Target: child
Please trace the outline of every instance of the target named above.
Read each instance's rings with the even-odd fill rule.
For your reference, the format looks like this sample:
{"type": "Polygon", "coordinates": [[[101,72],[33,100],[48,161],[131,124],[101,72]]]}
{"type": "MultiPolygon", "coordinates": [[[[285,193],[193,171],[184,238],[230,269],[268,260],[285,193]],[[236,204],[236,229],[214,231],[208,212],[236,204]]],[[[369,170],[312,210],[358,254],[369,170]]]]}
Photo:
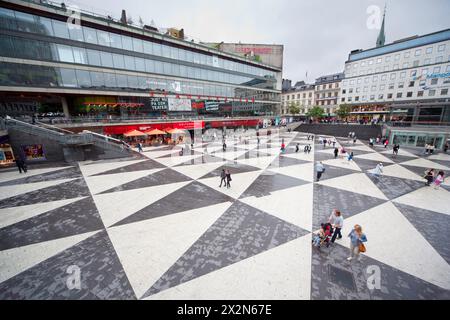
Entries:
{"type": "Polygon", "coordinates": [[[444,173],[443,171],[439,171],[439,172],[435,180],[434,181],[434,189],[438,190],[441,184],[444,180],[444,173]]]}

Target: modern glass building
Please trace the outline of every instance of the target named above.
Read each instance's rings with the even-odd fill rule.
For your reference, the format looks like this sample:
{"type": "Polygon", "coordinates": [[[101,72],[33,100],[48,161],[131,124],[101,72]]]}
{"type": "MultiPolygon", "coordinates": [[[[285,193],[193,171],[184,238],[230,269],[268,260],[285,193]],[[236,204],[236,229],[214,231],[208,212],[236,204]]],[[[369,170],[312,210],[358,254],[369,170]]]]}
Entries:
{"type": "Polygon", "coordinates": [[[257,115],[278,113],[281,100],[281,69],[217,50],[208,46],[176,38],[154,31],[125,24],[108,17],[103,17],[93,14],[75,12],[68,8],[45,1],[10,1],[0,2],[0,115],[34,112],[42,105],[57,105],[68,116],[91,114],[125,117],[135,115],[145,116],[178,115],[257,115]]]}

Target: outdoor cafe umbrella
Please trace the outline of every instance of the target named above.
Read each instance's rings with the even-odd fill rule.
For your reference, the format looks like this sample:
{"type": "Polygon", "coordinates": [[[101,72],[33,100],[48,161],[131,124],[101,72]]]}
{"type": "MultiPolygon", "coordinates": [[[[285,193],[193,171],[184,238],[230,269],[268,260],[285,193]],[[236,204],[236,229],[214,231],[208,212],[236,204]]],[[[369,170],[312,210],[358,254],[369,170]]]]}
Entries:
{"type": "Polygon", "coordinates": [[[163,135],[167,133],[158,129],[152,129],[154,130],[149,130],[145,131],[145,134],[150,135],[163,135]]]}
{"type": "Polygon", "coordinates": [[[185,134],[185,131],[180,129],[174,128],[172,129],[166,130],[167,133],[172,134],[185,134]]]}
{"type": "Polygon", "coordinates": [[[125,133],[124,134],[125,137],[133,137],[146,136],[146,133],[142,132],[138,130],[133,130],[129,131],[125,133]]]}

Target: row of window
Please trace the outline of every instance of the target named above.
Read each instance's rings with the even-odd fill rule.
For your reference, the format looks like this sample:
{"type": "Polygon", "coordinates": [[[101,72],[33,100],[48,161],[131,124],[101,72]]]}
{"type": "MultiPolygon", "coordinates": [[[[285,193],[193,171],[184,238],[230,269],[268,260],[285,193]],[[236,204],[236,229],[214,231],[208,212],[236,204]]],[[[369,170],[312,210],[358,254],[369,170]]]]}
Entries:
{"type": "Polygon", "coordinates": [[[339,82],[333,84],[333,83],[321,85],[316,85],[315,89],[316,91],[320,90],[324,90],[329,89],[338,88],[339,86],[339,82]]]}
{"type": "MultiPolygon", "coordinates": [[[[297,95],[294,94],[290,95],[283,95],[282,97],[283,101],[286,97],[286,100],[290,100],[290,99],[294,100],[295,98],[296,95],[297,97],[296,99],[300,99],[301,95],[299,92],[297,95]]],[[[305,99],[307,95],[307,93],[303,93],[302,95],[304,100],[305,99]]],[[[312,97],[312,92],[309,92],[308,95],[308,97],[312,97]]]]}
{"type": "Polygon", "coordinates": [[[135,90],[146,92],[151,91],[161,91],[196,95],[211,96],[221,96],[241,98],[253,98],[258,99],[263,96],[267,99],[274,100],[280,99],[278,94],[268,94],[263,91],[208,84],[203,84],[186,81],[172,81],[149,77],[133,76],[115,73],[99,72],[65,68],[48,67],[8,63],[0,63],[0,85],[5,86],[25,86],[48,87],[60,87],[90,89],[104,89],[130,91],[135,90]]]}
{"type": "MultiPolygon", "coordinates": [[[[372,70],[376,73],[393,71],[401,69],[399,64],[394,64],[391,68],[391,66],[378,67],[373,70],[371,68],[363,70],[361,70],[357,72],[346,71],[346,77],[352,77],[370,74],[372,74],[372,70]]],[[[421,66],[426,66],[426,65],[442,63],[444,62],[443,57],[444,56],[439,56],[434,59],[434,63],[431,58],[424,59],[422,64],[421,65],[419,60],[416,60],[411,63],[407,62],[405,62],[401,65],[402,69],[406,69],[411,67],[413,68],[421,66]]],[[[448,61],[450,61],[450,54],[448,57],[448,61]]]]}
{"type": "Polygon", "coordinates": [[[232,61],[215,56],[195,52],[170,46],[143,40],[110,32],[99,30],[84,26],[80,26],[69,23],[12,10],[0,8],[0,28],[16,30],[22,31],[30,33],[35,33],[105,46],[115,48],[154,55],[179,60],[222,68],[228,70],[240,72],[262,77],[266,76],[275,77],[276,73],[262,68],[232,61]]]}
{"type": "MultiPolygon", "coordinates": [[[[109,52],[88,49],[34,40],[2,35],[0,38],[0,55],[18,58],[53,61],[84,64],[95,66],[161,74],[182,77],[244,85],[249,83],[256,78],[253,78],[241,76],[225,72],[221,72],[200,68],[192,67],[171,63],[119,54],[113,54],[109,52]]],[[[274,88],[274,82],[267,80],[268,86],[274,88]]],[[[259,84],[264,81],[259,80],[259,84]]]]}
{"type": "MultiPolygon", "coordinates": [[[[397,78],[397,73],[391,73],[389,74],[384,74],[380,76],[378,75],[374,75],[371,77],[360,78],[356,79],[344,80],[343,82],[343,86],[350,85],[365,83],[369,83],[372,78],[372,82],[376,82],[380,79],[381,81],[385,81],[389,79],[393,80],[397,78]]],[[[425,68],[418,70],[413,70],[409,71],[409,77],[425,76],[429,74],[433,74],[446,73],[450,72],[450,65],[444,66],[446,67],[437,66],[431,69],[425,68]]],[[[407,75],[407,71],[403,71],[398,74],[400,79],[405,79],[407,75]]]]}
{"type": "MultiPolygon", "coordinates": [[[[428,90],[428,96],[431,97],[436,96],[439,92],[440,96],[445,96],[449,93],[447,88],[443,89],[437,90],[436,89],[432,89],[428,90]]],[[[411,98],[413,97],[413,93],[411,90],[410,92],[406,92],[406,96],[403,96],[403,92],[398,92],[395,96],[397,99],[405,97],[407,98],[411,98]]],[[[424,95],[424,91],[422,90],[417,92],[416,97],[423,97],[424,95]]],[[[394,95],[393,93],[388,93],[386,96],[387,99],[393,99],[394,95]]],[[[384,98],[384,94],[378,94],[378,100],[383,100],[384,98]]],[[[368,100],[376,100],[376,95],[370,95],[368,100]]],[[[362,97],[361,95],[361,101],[367,101],[367,96],[363,95],[362,97]]],[[[360,101],[360,96],[355,96],[354,99],[355,102],[360,101]]],[[[351,102],[353,101],[353,97],[347,97],[347,101],[347,102],[351,102]]],[[[346,98],[342,96],[341,101],[341,102],[345,102],[346,98]]]]}

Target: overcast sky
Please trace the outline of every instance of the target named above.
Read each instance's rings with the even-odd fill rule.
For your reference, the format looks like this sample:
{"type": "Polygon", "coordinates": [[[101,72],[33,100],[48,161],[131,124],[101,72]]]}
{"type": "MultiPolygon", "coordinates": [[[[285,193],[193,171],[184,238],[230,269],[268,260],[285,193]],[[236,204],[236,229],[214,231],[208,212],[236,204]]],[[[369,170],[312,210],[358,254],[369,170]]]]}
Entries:
{"type": "Polygon", "coordinates": [[[306,80],[311,83],[319,76],[343,71],[345,61],[350,51],[356,49],[366,49],[374,47],[379,30],[367,28],[367,22],[372,16],[366,11],[372,4],[382,9],[387,3],[386,20],[386,43],[414,35],[421,35],[444,29],[450,28],[450,0],[444,0],[308,0],[167,0],[163,1],[151,0],[67,0],[67,3],[77,5],[81,8],[110,15],[120,19],[121,9],[125,9],[135,22],[141,17],[147,25],[153,19],[157,27],[165,28],[169,27],[184,28],[186,34],[193,38],[206,42],[230,42],[280,44],[284,45],[284,58],[283,77],[293,81],[306,80]],[[308,79],[304,78],[308,71],[308,79]]]}

